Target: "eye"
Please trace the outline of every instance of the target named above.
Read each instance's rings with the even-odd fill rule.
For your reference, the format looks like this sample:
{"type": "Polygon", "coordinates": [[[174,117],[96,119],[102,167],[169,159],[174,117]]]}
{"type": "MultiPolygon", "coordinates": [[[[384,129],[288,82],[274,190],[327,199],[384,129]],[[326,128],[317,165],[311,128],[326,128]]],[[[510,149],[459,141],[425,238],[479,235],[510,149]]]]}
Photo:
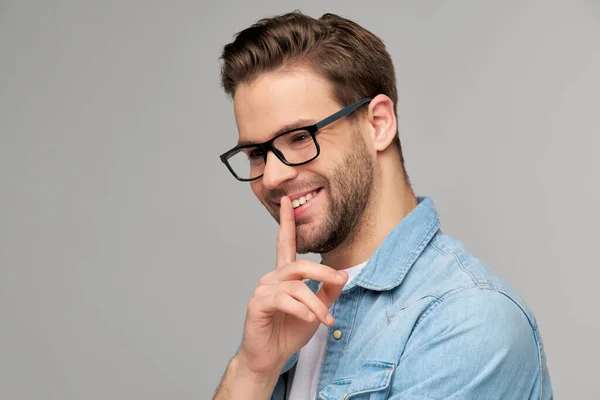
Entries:
{"type": "Polygon", "coordinates": [[[247,153],[249,159],[255,159],[259,157],[261,157],[262,159],[263,153],[262,149],[258,148],[254,148],[247,153]]]}
{"type": "Polygon", "coordinates": [[[302,142],[305,141],[310,138],[310,137],[309,133],[305,132],[301,132],[303,133],[300,133],[293,135],[291,142],[294,143],[302,142]]]}

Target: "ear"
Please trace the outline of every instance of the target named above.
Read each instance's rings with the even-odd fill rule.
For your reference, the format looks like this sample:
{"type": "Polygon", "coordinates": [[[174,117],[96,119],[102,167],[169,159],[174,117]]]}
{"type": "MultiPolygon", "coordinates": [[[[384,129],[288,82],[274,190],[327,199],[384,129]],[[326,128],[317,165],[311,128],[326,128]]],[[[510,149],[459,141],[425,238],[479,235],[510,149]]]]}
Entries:
{"type": "Polygon", "coordinates": [[[373,147],[378,152],[387,149],[390,145],[395,137],[397,132],[397,120],[394,111],[394,103],[388,96],[381,94],[373,98],[369,104],[368,115],[372,130],[370,130],[373,147]]]}

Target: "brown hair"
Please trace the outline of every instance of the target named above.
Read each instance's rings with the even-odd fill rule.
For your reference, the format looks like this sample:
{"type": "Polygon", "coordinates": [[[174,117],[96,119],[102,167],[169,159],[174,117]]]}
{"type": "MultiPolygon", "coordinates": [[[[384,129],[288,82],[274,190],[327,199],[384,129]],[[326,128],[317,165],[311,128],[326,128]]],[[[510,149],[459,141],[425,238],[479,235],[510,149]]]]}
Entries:
{"type": "MultiPolygon", "coordinates": [[[[374,97],[379,94],[385,94],[394,102],[394,112],[397,117],[397,91],[395,77],[395,72],[391,57],[381,39],[355,22],[331,13],[325,14],[318,19],[305,15],[299,11],[263,19],[237,34],[233,42],[225,45],[221,57],[221,84],[227,94],[233,98],[236,89],[240,84],[250,82],[260,74],[304,64],[309,66],[331,83],[334,97],[342,107],[365,97],[374,97]]],[[[398,132],[393,142],[398,148],[403,168],[404,162],[398,132]]]]}

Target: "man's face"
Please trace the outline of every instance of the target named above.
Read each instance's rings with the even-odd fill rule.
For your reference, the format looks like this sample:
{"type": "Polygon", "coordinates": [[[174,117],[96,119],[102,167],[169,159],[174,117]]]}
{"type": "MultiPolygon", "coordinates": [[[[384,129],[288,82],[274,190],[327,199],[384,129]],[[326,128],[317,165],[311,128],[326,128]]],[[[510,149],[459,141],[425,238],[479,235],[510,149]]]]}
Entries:
{"type": "MultiPolygon", "coordinates": [[[[251,182],[253,192],[278,223],[280,210],[279,201],[282,196],[289,196],[292,200],[302,197],[310,199],[295,209],[297,253],[326,253],[338,247],[354,229],[366,209],[375,178],[374,161],[361,132],[360,122],[350,123],[346,117],[318,131],[316,136],[321,150],[320,155],[310,163],[296,167],[284,165],[272,152],[268,152],[263,177],[251,182]]],[[[262,75],[250,83],[238,86],[234,99],[234,109],[240,140],[258,143],[266,141],[284,128],[289,129],[313,124],[343,108],[348,104],[340,105],[334,100],[329,86],[325,80],[309,70],[299,68],[289,71],[262,75]]]]}

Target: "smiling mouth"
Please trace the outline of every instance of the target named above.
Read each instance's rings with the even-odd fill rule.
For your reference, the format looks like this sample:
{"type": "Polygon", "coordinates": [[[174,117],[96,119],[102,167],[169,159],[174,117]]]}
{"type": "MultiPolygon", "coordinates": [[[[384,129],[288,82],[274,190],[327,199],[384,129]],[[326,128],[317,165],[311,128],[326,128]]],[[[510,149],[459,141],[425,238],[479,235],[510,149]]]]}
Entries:
{"type": "Polygon", "coordinates": [[[300,198],[292,200],[292,205],[294,209],[296,209],[307,203],[311,201],[311,199],[315,197],[321,189],[320,187],[319,189],[317,189],[312,192],[300,197],[300,198]]]}

